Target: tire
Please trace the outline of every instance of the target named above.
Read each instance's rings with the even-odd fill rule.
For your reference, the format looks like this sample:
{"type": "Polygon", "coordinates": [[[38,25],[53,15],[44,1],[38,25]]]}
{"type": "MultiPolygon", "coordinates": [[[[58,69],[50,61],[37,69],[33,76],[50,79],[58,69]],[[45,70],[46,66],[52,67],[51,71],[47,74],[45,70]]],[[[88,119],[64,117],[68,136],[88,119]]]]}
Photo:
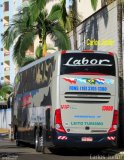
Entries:
{"type": "Polygon", "coordinates": [[[51,153],[56,154],[61,154],[62,152],[63,151],[59,148],[55,148],[51,147],[49,148],[48,148],[51,153]]]}
{"type": "Polygon", "coordinates": [[[123,95],[124,93],[123,82],[123,78],[121,77],[119,77],[119,94],[120,92],[119,97],[119,123],[118,138],[118,145],[120,148],[124,147],[124,99],[123,95]]]}
{"type": "Polygon", "coordinates": [[[22,143],[20,143],[22,142],[18,140],[18,131],[15,132],[16,145],[17,146],[21,146],[22,143]]]}
{"type": "Polygon", "coordinates": [[[13,127],[14,133],[14,138],[16,141],[17,137],[17,126],[15,126],[13,127]]]}
{"type": "Polygon", "coordinates": [[[118,139],[118,145],[120,148],[124,147],[124,107],[121,103],[119,110],[120,111],[119,114],[119,126],[118,139]]]}
{"type": "Polygon", "coordinates": [[[16,140],[16,146],[21,146],[22,143],[20,142],[22,141],[16,140]]]}
{"type": "Polygon", "coordinates": [[[44,154],[45,153],[45,149],[44,142],[43,133],[42,132],[40,133],[38,129],[37,129],[35,133],[35,148],[36,152],[42,152],[44,154]]]}

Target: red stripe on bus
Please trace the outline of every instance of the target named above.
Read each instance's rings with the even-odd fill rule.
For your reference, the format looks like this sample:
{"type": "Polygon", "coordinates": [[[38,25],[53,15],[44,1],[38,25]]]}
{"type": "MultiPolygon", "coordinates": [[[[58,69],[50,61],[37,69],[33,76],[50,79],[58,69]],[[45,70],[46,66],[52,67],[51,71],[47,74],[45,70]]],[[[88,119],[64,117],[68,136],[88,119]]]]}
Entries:
{"type": "Polygon", "coordinates": [[[96,72],[73,72],[75,73],[70,73],[68,74],[77,75],[107,75],[105,74],[104,74],[96,72]]]}

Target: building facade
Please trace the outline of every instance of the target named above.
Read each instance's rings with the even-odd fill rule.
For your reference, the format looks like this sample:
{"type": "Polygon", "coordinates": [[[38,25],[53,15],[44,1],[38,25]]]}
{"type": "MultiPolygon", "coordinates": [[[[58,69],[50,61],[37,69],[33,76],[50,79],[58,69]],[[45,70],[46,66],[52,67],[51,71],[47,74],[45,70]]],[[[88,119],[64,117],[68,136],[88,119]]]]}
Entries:
{"type": "MultiPolygon", "coordinates": [[[[118,56],[118,52],[119,40],[118,32],[117,9],[117,1],[114,1],[108,5],[105,6],[89,17],[83,21],[82,22],[77,28],[77,35],[78,45],[78,49],[83,50],[84,49],[93,50],[108,51],[115,52],[118,56]]],[[[122,19],[122,37],[123,53],[124,51],[124,19],[122,19]]],[[[70,32],[69,35],[72,49],[74,48],[73,41],[73,32],[70,32]]],[[[124,71],[124,68],[123,69],[124,71]]]]}
{"type": "Polygon", "coordinates": [[[95,12],[100,9],[102,5],[102,1],[100,0],[98,0],[97,7],[95,11],[94,10],[92,7],[91,2],[91,0],[85,1],[87,0],[77,0],[77,8],[78,14],[81,20],[84,20],[90,16],[95,12]]]}
{"type": "Polygon", "coordinates": [[[17,9],[21,6],[21,4],[26,2],[28,0],[0,0],[0,84],[5,83],[9,84],[13,84],[16,70],[16,68],[14,64],[13,57],[13,47],[10,48],[10,50],[6,50],[3,45],[2,41],[2,37],[4,33],[4,32],[8,27],[11,22],[12,18],[15,13],[17,13],[17,9]]]}
{"type": "Polygon", "coordinates": [[[11,17],[12,19],[13,13],[13,1],[9,0],[0,0],[0,14],[1,12],[0,17],[0,52],[1,50],[0,59],[0,83],[4,83],[2,82],[9,83],[13,83],[14,75],[14,64],[12,58],[12,49],[11,47],[9,51],[4,48],[2,41],[2,36],[4,32],[7,28],[9,25],[11,17]]]}
{"type": "MultiPolygon", "coordinates": [[[[102,8],[92,15],[83,21],[82,22],[77,28],[78,46],[79,49],[84,49],[103,50],[107,50],[117,52],[117,44],[118,40],[117,29],[117,18],[114,17],[117,17],[117,6],[116,1],[109,5],[102,8]],[[103,42],[102,44],[99,42],[103,42]]],[[[71,41],[72,48],[73,50],[73,32],[70,32],[69,36],[71,41]]]]}
{"type": "Polygon", "coordinates": [[[0,0],[0,83],[3,83],[4,81],[4,54],[3,45],[1,41],[2,41],[2,36],[4,32],[3,16],[4,15],[3,8],[3,0],[0,0]]]}

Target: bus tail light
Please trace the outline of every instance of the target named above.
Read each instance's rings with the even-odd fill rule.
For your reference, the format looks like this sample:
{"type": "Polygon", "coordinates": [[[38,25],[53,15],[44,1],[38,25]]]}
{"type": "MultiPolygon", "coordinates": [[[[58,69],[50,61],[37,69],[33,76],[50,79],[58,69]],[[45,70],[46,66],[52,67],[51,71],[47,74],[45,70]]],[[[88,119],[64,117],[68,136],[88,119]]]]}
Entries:
{"type": "Polygon", "coordinates": [[[113,52],[108,52],[109,55],[113,56],[114,55],[113,52]]]}
{"type": "Polygon", "coordinates": [[[62,124],[61,113],[60,109],[56,109],[55,114],[55,129],[59,132],[61,132],[66,133],[66,132],[62,124]]]}
{"type": "Polygon", "coordinates": [[[118,111],[116,110],[114,110],[113,118],[112,125],[108,132],[109,133],[111,133],[117,130],[118,120],[118,111]]]}
{"type": "Polygon", "coordinates": [[[67,51],[66,50],[62,50],[61,53],[61,54],[65,54],[67,51]]]}
{"type": "Polygon", "coordinates": [[[88,52],[88,53],[92,52],[93,53],[95,51],[91,50],[82,50],[82,52],[88,52]]]}

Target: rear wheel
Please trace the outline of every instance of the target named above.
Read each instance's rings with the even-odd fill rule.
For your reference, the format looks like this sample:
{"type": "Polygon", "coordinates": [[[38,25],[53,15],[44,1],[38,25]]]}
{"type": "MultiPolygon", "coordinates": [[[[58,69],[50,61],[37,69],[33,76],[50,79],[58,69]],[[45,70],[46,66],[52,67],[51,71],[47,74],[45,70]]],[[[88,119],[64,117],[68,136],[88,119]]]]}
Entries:
{"type": "Polygon", "coordinates": [[[124,147],[124,106],[123,91],[123,81],[122,77],[119,77],[119,85],[120,89],[119,87],[120,92],[118,93],[120,93],[119,98],[119,126],[118,139],[118,143],[119,147],[124,147]]]}
{"type": "Polygon", "coordinates": [[[22,141],[16,140],[16,146],[21,146],[22,143],[20,142],[22,141]]]}
{"type": "Polygon", "coordinates": [[[17,146],[21,146],[22,142],[18,140],[18,131],[15,132],[16,145],[17,146]]]}
{"type": "Polygon", "coordinates": [[[119,115],[119,126],[118,139],[118,146],[120,147],[124,147],[124,105],[123,107],[121,103],[119,110],[120,110],[119,115]]]}
{"type": "Polygon", "coordinates": [[[62,153],[62,149],[58,148],[55,148],[51,147],[49,148],[48,148],[51,153],[56,154],[61,154],[62,153]]]}
{"type": "Polygon", "coordinates": [[[40,131],[37,129],[35,135],[35,150],[38,152],[46,153],[45,152],[44,140],[42,131],[38,132],[40,131]]]}

